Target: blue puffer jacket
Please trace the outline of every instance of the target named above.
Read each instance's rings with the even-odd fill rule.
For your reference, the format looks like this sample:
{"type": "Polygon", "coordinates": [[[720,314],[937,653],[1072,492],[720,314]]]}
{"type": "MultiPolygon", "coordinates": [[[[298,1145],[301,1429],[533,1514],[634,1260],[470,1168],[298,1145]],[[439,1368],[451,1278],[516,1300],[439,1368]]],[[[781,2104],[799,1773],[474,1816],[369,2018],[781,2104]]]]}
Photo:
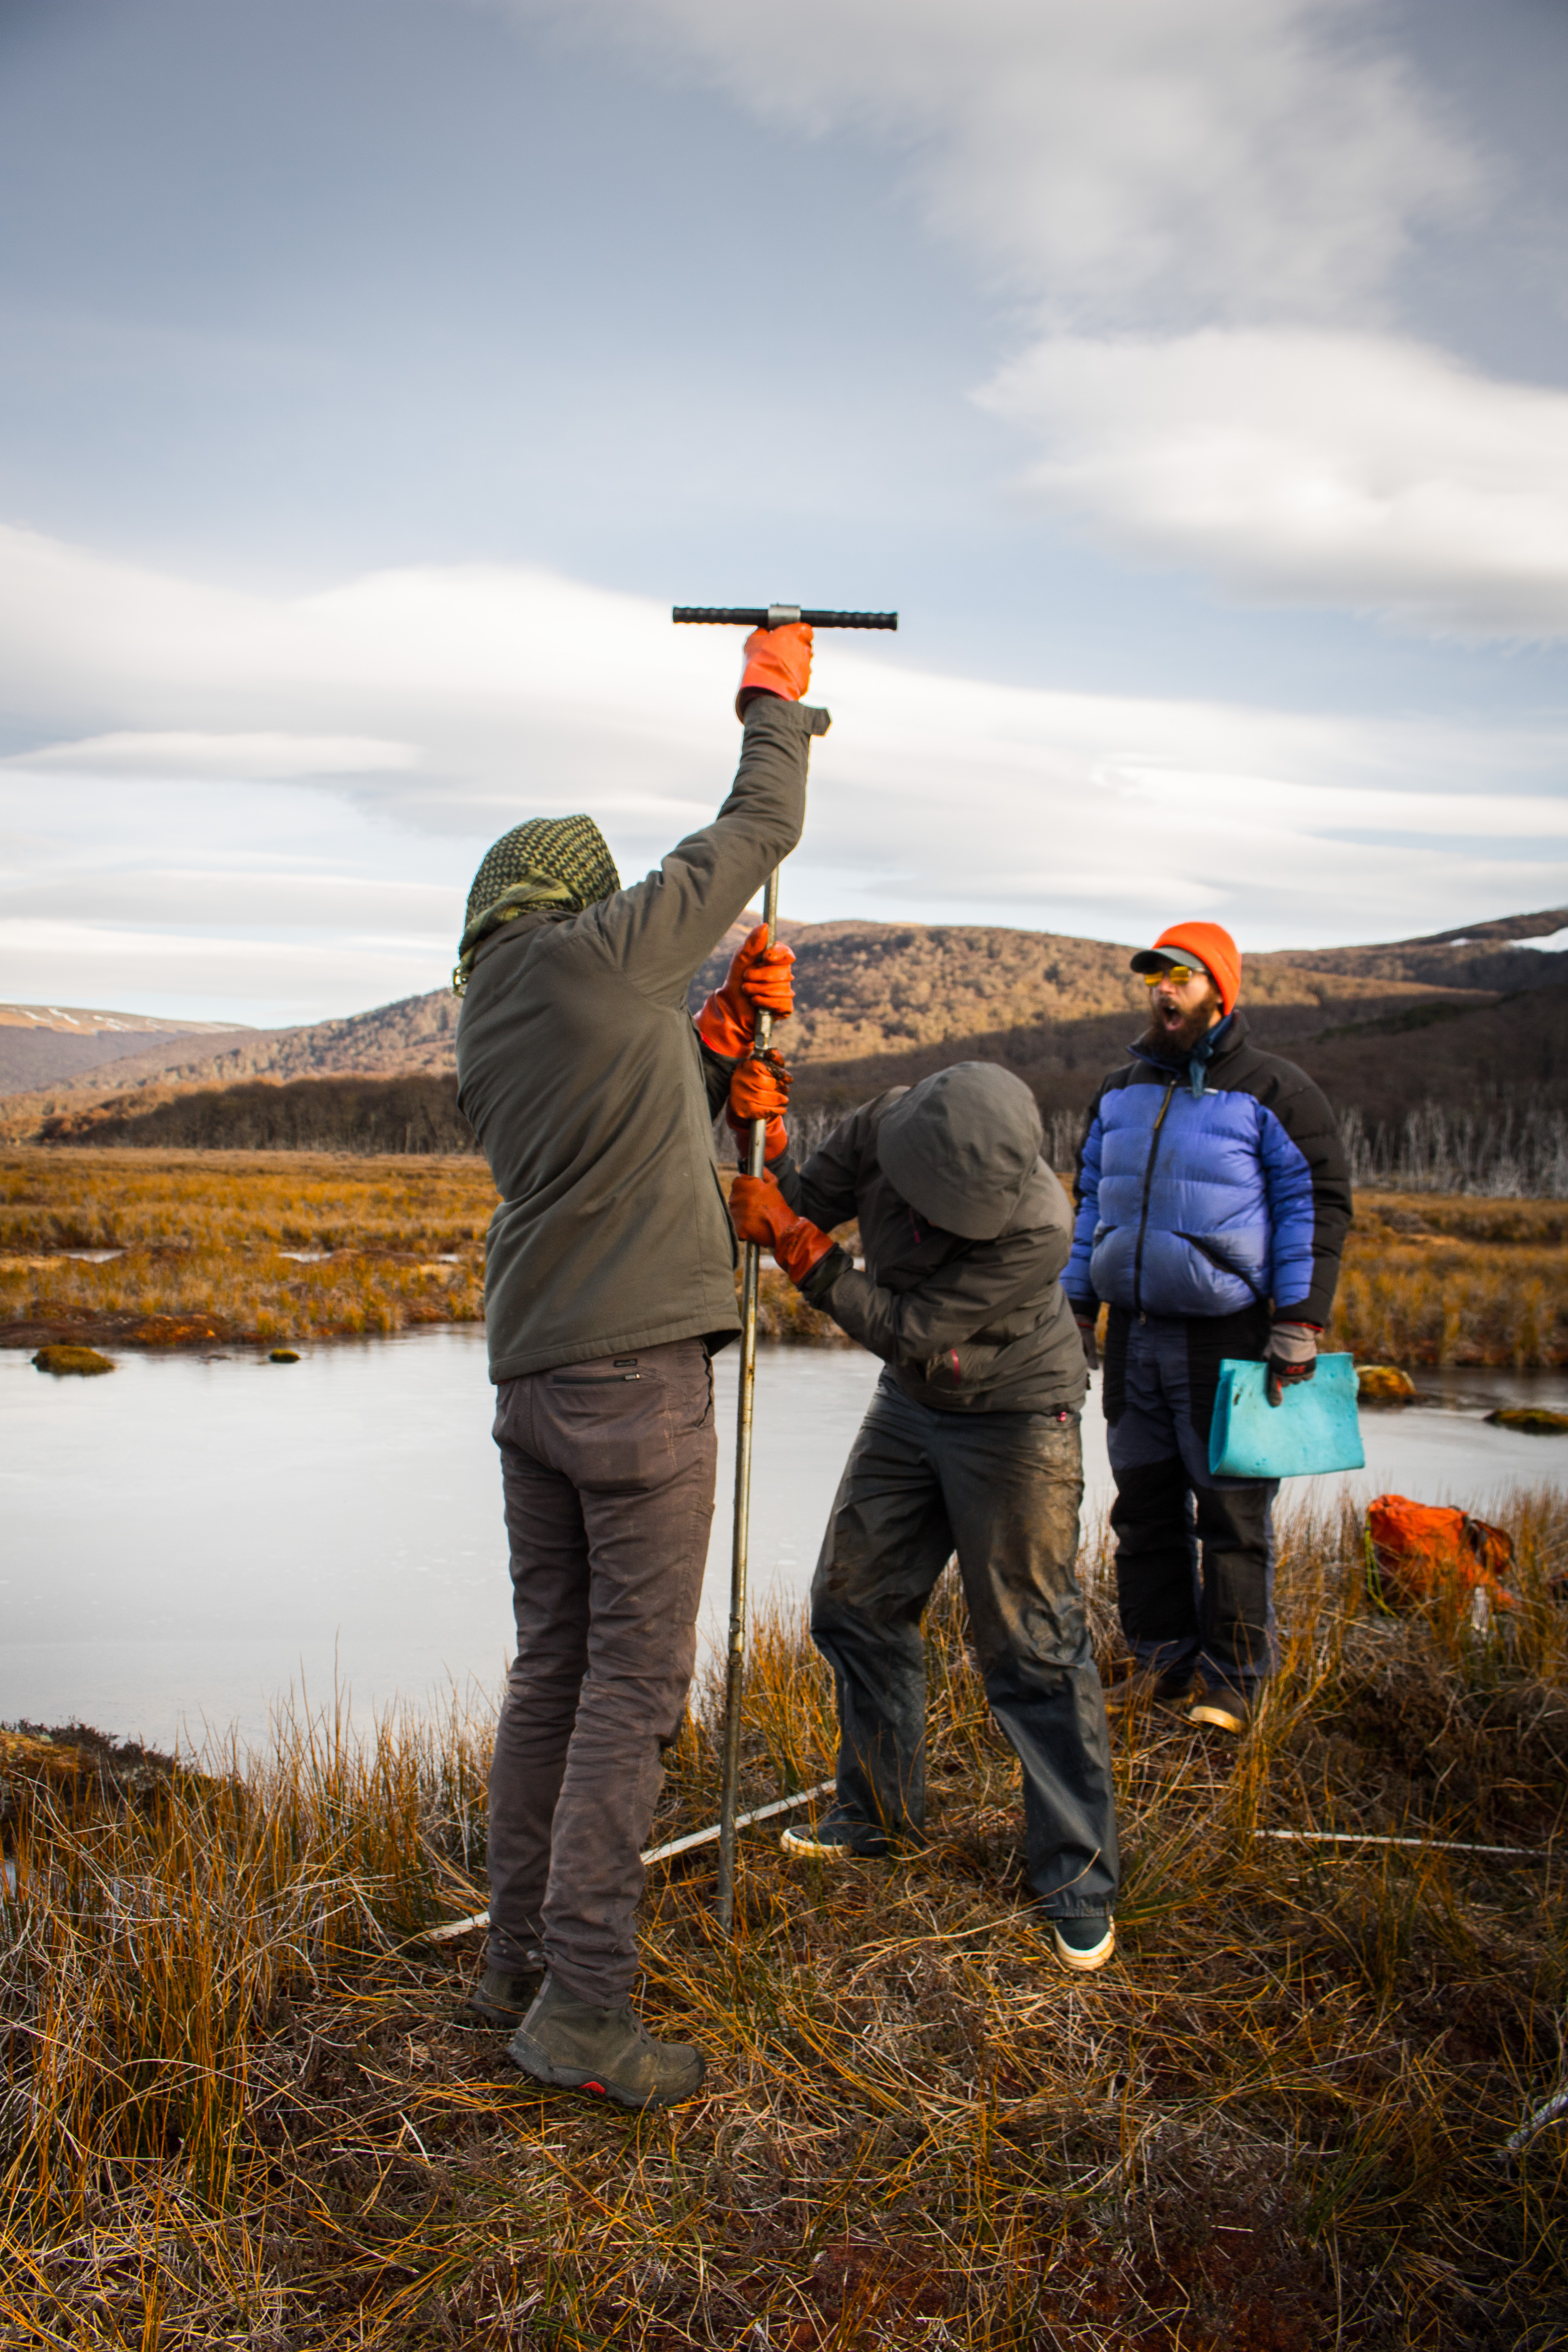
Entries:
{"type": "Polygon", "coordinates": [[[1226,1316],[1268,1303],[1278,1318],[1327,1325],[1352,1207],[1349,1173],[1332,1115],[1320,1090],[1298,1066],[1250,1046],[1242,1017],[1235,1013],[1214,1033],[1210,1055],[1194,1075],[1186,1063],[1175,1068],[1134,1046],[1132,1065],[1108,1076],[1094,1105],[1079,1158],[1075,1239],[1063,1286],[1080,1314],[1100,1299],[1128,1311],[1188,1318],[1226,1316]]]}

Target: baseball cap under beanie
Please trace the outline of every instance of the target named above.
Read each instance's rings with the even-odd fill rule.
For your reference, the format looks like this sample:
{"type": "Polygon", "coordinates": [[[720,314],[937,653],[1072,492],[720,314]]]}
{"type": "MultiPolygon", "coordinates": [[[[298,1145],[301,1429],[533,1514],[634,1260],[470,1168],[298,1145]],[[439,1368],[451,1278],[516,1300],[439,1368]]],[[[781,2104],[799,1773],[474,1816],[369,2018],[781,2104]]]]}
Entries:
{"type": "Polygon", "coordinates": [[[1239,993],[1242,957],[1231,935],[1223,927],[1201,920],[1175,924],[1165,930],[1150,950],[1138,951],[1131,961],[1131,970],[1144,973],[1157,971],[1165,963],[1176,959],[1178,951],[1206,970],[1219,993],[1225,1015],[1233,1011],[1239,993]]]}

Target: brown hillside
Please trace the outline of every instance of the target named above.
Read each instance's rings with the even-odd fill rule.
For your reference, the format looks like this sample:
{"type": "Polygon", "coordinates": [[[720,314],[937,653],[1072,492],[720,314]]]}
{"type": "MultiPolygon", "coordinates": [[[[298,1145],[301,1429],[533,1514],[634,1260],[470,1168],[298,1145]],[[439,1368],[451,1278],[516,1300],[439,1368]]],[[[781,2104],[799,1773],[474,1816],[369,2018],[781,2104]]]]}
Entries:
{"type": "MultiPolygon", "coordinates": [[[[1128,970],[1129,946],[997,926],[841,922],[810,925],[785,920],[780,930],[795,950],[797,1014],[780,1040],[797,1074],[796,1104],[804,1109],[846,1104],[963,1057],[997,1058],[1020,1071],[1048,1110],[1081,1108],[1142,1024],[1144,990],[1128,970]]],[[[1564,909],[1548,909],[1415,940],[1342,949],[1276,951],[1247,958],[1244,999],[1258,1041],[1310,1068],[1341,1105],[1357,1104],[1372,1123],[1398,1116],[1415,1101],[1463,1090],[1470,1101],[1525,1087],[1565,1098],[1558,1007],[1568,984],[1568,956],[1520,944],[1563,928],[1564,909]]],[[[130,1097],[152,1092],[137,1109],[149,1112],[180,1093],[241,1088],[235,1109],[248,1134],[258,1115],[250,1081],[451,1075],[459,1003],[444,988],[348,1018],[289,1031],[249,1034],[226,1048],[170,1062],[135,1055],[114,1066],[111,1119],[131,1118],[130,1097]]],[[[8,1099],[0,1108],[0,1137],[85,1135],[104,1085],[102,1076],[8,1099]]],[[[734,945],[756,919],[750,914],[733,928],[693,983],[692,1003],[721,980],[734,945]]]]}
{"type": "Polygon", "coordinates": [[[261,1078],[225,1087],[188,1089],[160,1098],[139,1090],[46,1118],[38,1141],[97,1147],[125,1146],[153,1150],[318,1150],[374,1154],[453,1154],[477,1151],[474,1135],[458,1108],[456,1075],[415,1072],[389,1077],[304,1078],[280,1083],[261,1078]]]}

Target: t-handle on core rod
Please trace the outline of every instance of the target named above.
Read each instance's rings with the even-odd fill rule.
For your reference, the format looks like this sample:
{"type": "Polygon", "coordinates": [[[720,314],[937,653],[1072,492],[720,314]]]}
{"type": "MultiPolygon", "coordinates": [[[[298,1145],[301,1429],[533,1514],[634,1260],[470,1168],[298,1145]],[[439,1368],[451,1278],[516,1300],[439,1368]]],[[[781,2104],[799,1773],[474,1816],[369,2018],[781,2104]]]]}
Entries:
{"type": "Polygon", "coordinates": [[[803,623],[816,629],[827,628],[896,631],[900,623],[897,612],[884,613],[823,610],[776,603],[767,607],[742,608],[673,606],[672,621],[677,624],[706,624],[771,629],[792,623],[803,623]]]}

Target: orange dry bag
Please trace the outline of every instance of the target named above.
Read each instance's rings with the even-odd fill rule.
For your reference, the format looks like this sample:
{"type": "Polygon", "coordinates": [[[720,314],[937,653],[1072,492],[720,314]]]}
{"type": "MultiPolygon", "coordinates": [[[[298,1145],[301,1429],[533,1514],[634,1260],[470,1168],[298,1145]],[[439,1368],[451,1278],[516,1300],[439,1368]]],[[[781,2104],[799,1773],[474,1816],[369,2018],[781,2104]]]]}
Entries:
{"type": "Polygon", "coordinates": [[[1397,1495],[1384,1495],[1368,1505],[1367,1526],[1375,1594],[1389,1608],[1418,1608],[1442,1597],[1461,1597],[1481,1591],[1494,1605],[1517,1608],[1517,1598],[1503,1589],[1500,1580],[1513,1565],[1513,1544],[1507,1532],[1452,1507],[1426,1506],[1397,1495]]]}

